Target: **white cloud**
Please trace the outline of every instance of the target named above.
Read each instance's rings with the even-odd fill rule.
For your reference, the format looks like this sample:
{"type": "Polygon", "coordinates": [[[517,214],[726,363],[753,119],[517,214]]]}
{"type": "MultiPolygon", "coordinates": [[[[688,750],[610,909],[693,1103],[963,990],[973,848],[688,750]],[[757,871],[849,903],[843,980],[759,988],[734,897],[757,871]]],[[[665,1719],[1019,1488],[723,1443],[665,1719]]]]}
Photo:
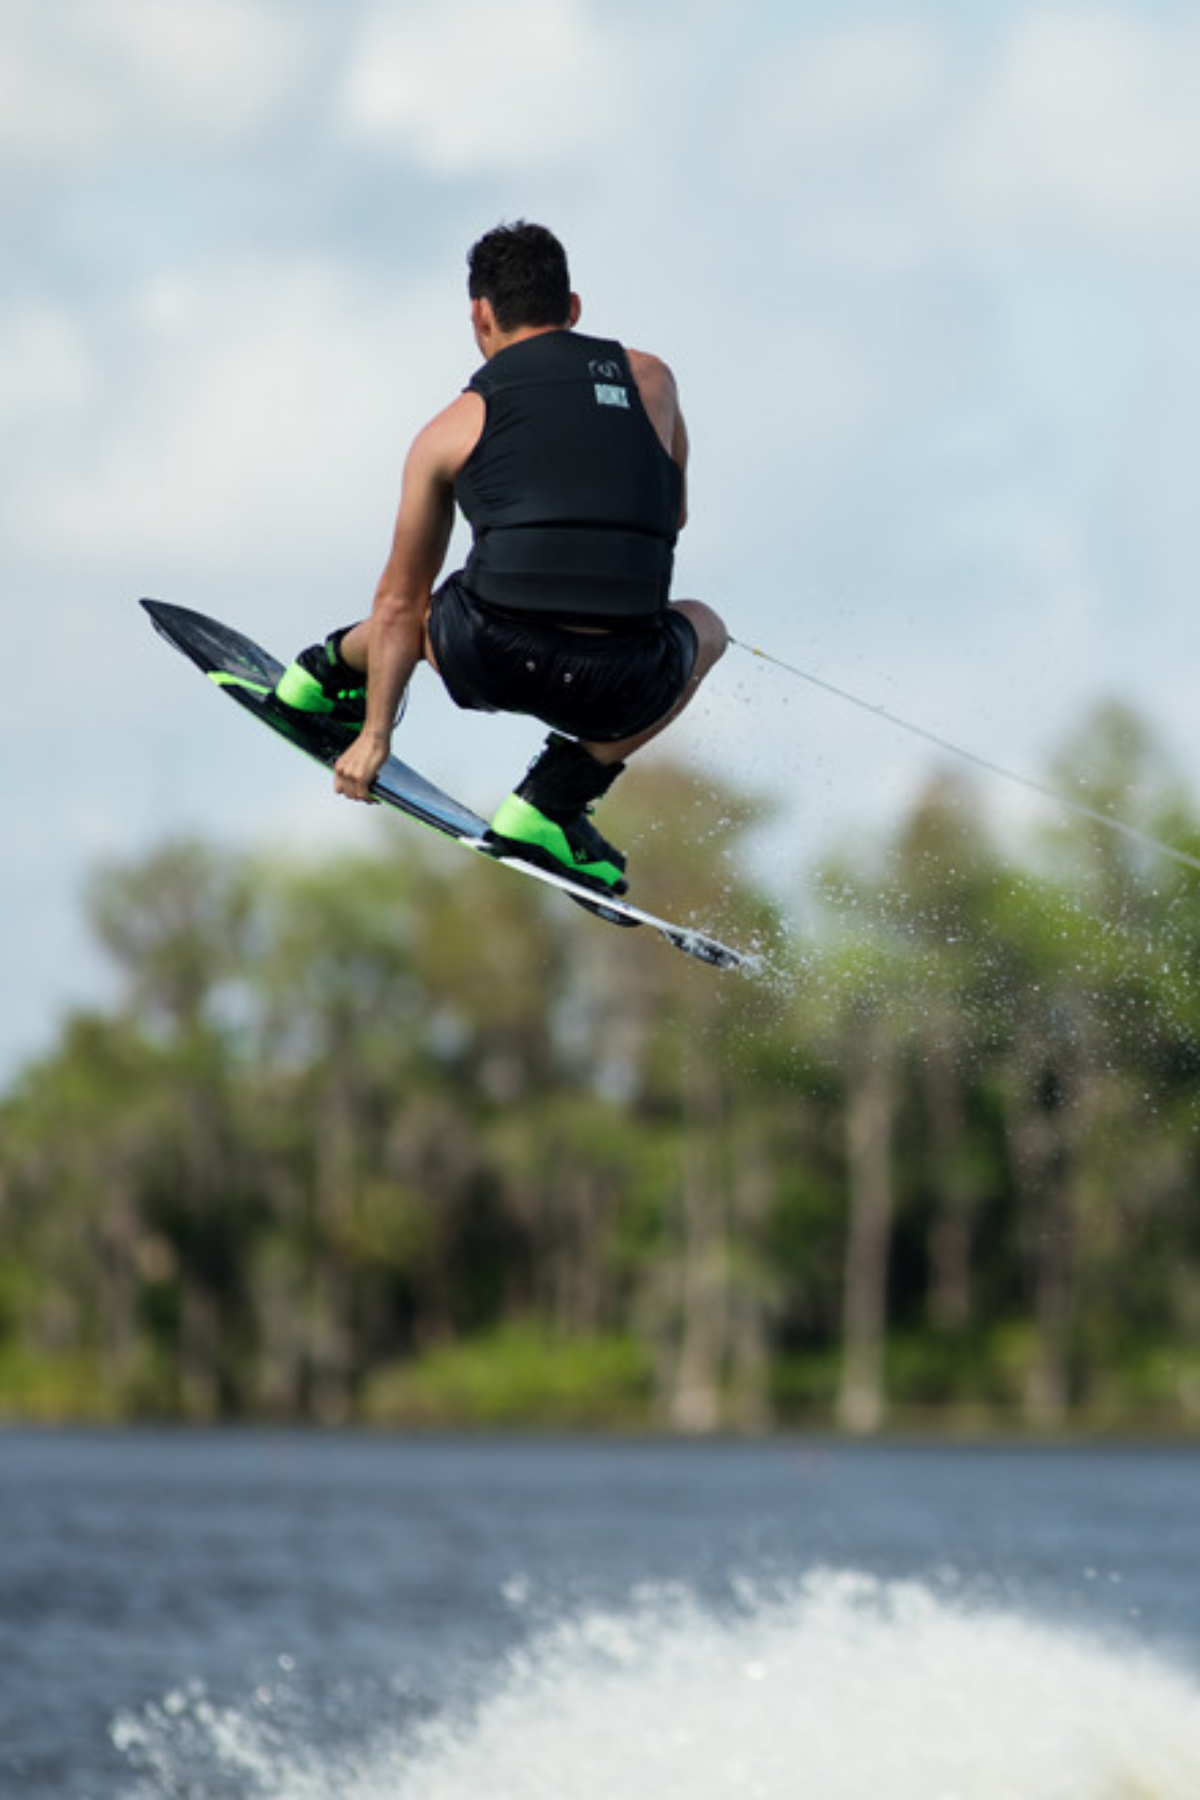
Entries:
{"type": "Polygon", "coordinates": [[[1107,8],[1029,8],[1015,24],[1001,57],[987,67],[960,132],[949,137],[945,186],[961,211],[987,233],[999,226],[1053,234],[1060,248],[1112,245],[1123,251],[1131,243],[1193,229],[1200,215],[1200,27],[1183,12],[1166,18],[1107,8]]]}
{"type": "Polygon", "coordinates": [[[765,145],[772,138],[771,155],[786,155],[788,149],[816,139],[871,139],[919,116],[928,105],[946,71],[947,60],[941,34],[929,23],[917,23],[907,11],[902,18],[835,26],[824,31],[798,33],[790,46],[766,59],[752,88],[753,126],[765,145]]]}
{"type": "Polygon", "coordinates": [[[73,420],[83,417],[98,396],[100,384],[81,320],[61,306],[28,302],[19,303],[7,316],[0,314],[3,341],[0,345],[0,432],[8,434],[10,443],[24,442],[26,432],[41,429],[47,419],[62,415],[73,420]]]}
{"type": "Polygon", "coordinates": [[[0,40],[0,155],[21,163],[25,179],[32,169],[92,165],[123,145],[150,140],[157,151],[179,142],[236,147],[276,116],[312,51],[309,35],[284,9],[256,0],[80,0],[6,0],[6,28],[0,40]]]}
{"type": "Polygon", "coordinates": [[[1184,9],[1028,4],[1011,7],[1009,18],[981,35],[954,13],[898,7],[893,15],[802,25],[763,52],[726,94],[725,130],[703,148],[723,197],[754,196],[746,217],[758,221],[767,202],[783,260],[792,246],[807,260],[847,268],[905,269],[937,257],[986,269],[1017,248],[1059,258],[1081,253],[1118,259],[1148,246],[1176,262],[1191,255],[1200,213],[1200,24],[1184,9]]]}
{"type": "Polygon", "coordinates": [[[425,0],[393,0],[366,13],[345,77],[340,101],[348,134],[409,156],[437,174],[454,176],[481,171],[494,173],[533,168],[597,147],[611,128],[627,83],[622,71],[624,31],[608,32],[583,0],[468,0],[432,5],[425,0]]]}
{"type": "MultiPolygon", "coordinates": [[[[1181,12],[1025,6],[981,38],[953,19],[905,8],[898,20],[811,26],[746,73],[729,111],[741,121],[728,178],[714,149],[723,256],[707,266],[713,300],[748,267],[763,275],[753,306],[767,328],[742,330],[737,355],[737,392],[770,396],[753,420],[758,459],[696,435],[699,454],[727,460],[718,485],[736,522],[786,510],[806,544],[853,564],[859,540],[844,535],[865,507],[874,523],[867,539],[882,544],[885,517],[906,560],[918,560],[945,509],[1002,491],[992,513],[990,553],[1002,571],[1012,559],[1003,514],[1037,501],[1062,509],[1065,532],[1092,533],[1114,500],[1102,487],[1112,458],[1134,442],[1138,459],[1165,437],[1136,412],[1146,380],[1195,391],[1194,284],[1177,279],[1180,260],[1193,256],[1200,203],[1200,30],[1181,12]],[[1167,342],[1171,370],[1148,367],[1148,347],[1167,342]],[[974,458],[951,453],[962,442],[984,447],[974,458]]],[[[1195,418],[1175,439],[1176,467],[1196,466],[1195,418]]],[[[1140,477],[1143,488],[1162,485],[1155,455],[1140,477]]],[[[696,354],[711,398],[718,379],[696,354]]],[[[705,319],[721,311],[705,294],[705,319]]]]}
{"type": "Polygon", "coordinates": [[[0,406],[39,407],[36,428],[6,472],[0,515],[10,552],[95,574],[135,566],[185,569],[197,579],[223,571],[333,567],[370,533],[371,554],[382,560],[404,453],[413,430],[453,394],[454,349],[466,361],[466,305],[447,305],[444,280],[409,280],[401,294],[379,283],[366,284],[333,262],[311,259],[289,264],[233,262],[199,278],[162,275],[131,295],[119,323],[45,315],[26,322],[16,341],[0,329],[0,406]]]}

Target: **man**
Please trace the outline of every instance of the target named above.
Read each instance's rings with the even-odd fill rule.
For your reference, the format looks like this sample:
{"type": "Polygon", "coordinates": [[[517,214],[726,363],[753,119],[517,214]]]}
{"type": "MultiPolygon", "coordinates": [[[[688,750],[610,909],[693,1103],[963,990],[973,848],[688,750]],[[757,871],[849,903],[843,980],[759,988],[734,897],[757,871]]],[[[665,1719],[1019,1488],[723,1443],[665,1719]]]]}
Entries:
{"type": "Polygon", "coordinates": [[[464,392],[417,434],[406,460],[394,538],[369,619],[334,633],[289,664],[275,691],[282,703],[362,727],[335,766],[336,791],[362,801],[384,760],[409,679],[418,661],[428,660],[459,707],[531,714],[552,728],[544,749],[492,819],[491,830],[510,849],[609,892],[625,892],[625,856],[600,835],[587,815],[633,754],[679,713],[727,646],[722,620],[702,602],[668,600],[675,538],[685,519],[687,436],[672,373],[658,358],[574,331],[581,313],[561,243],[542,226],[522,222],[486,233],[468,255],[471,320],[483,363],[464,392]],[[435,587],[450,538],[456,501],[474,531],[467,566],[435,587]]]}

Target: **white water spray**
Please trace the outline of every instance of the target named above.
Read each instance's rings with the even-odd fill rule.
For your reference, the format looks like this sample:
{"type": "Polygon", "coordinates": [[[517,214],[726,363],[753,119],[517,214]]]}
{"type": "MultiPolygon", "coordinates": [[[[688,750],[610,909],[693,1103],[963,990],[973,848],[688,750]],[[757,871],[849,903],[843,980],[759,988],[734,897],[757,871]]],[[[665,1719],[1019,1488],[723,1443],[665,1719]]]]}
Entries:
{"type": "MultiPolygon", "coordinates": [[[[208,1710],[210,1749],[219,1750],[226,1792],[288,1800],[540,1800],[1019,1800],[1195,1800],[1200,1793],[1200,1681],[1163,1659],[1012,1612],[941,1596],[928,1586],[824,1571],[768,1598],[748,1590],[734,1616],[719,1616],[685,1591],[644,1590],[623,1610],[586,1611],[541,1632],[508,1656],[489,1694],[464,1717],[450,1712],[412,1734],[381,1732],[352,1759],[279,1742],[251,1715],[208,1710]]],[[[155,1775],[138,1799],[192,1791],[180,1746],[195,1739],[199,1706],[174,1699],[139,1722],[125,1720],[113,1735],[155,1775]]]]}

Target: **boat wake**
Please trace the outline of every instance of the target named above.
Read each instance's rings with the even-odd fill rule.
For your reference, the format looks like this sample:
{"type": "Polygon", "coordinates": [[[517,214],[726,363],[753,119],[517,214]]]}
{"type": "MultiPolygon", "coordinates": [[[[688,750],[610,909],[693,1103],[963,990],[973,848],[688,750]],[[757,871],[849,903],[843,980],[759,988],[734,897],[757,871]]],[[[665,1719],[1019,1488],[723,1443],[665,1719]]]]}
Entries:
{"type": "Polygon", "coordinates": [[[469,1703],[450,1695],[431,1719],[373,1719],[371,1731],[334,1750],[314,1719],[280,1718],[278,1693],[262,1688],[242,1707],[219,1707],[195,1689],[114,1723],[112,1740],[128,1759],[136,1800],[183,1794],[293,1800],[725,1800],[737,1797],[813,1796],[813,1800],[1194,1800],[1200,1793],[1200,1682],[1193,1671],[1140,1648],[913,1583],[825,1570],[770,1591],[747,1584],[729,1605],[713,1607],[688,1590],[658,1587],[640,1590],[620,1609],[583,1609],[532,1631],[469,1703]]]}

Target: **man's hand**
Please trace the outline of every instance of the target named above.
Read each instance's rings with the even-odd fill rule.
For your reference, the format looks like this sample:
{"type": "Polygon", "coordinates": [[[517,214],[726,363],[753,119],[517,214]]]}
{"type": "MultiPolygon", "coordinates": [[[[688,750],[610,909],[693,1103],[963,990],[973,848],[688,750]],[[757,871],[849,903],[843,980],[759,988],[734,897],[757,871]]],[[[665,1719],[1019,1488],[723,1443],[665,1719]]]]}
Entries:
{"type": "Polygon", "coordinates": [[[335,765],[335,789],[338,794],[364,802],[372,801],[370,786],[389,754],[389,739],[365,730],[345,750],[335,765]]]}

